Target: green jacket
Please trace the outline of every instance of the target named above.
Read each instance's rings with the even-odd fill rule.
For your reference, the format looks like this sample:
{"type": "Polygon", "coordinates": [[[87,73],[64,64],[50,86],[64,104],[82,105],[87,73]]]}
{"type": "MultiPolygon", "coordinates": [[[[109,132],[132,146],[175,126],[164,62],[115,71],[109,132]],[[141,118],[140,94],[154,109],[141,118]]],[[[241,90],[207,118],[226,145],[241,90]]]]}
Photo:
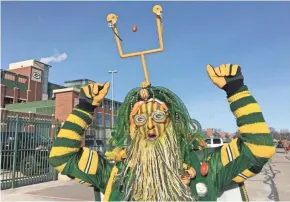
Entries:
{"type": "MultiPolygon", "coordinates": [[[[245,86],[228,99],[231,109],[237,120],[237,125],[239,128],[240,138],[233,139],[230,143],[224,145],[216,150],[212,149],[208,149],[200,151],[191,151],[183,162],[195,168],[197,175],[190,183],[190,188],[193,195],[198,195],[196,189],[196,184],[201,182],[207,185],[208,189],[207,195],[203,197],[199,197],[199,201],[216,201],[227,190],[232,190],[234,186],[246,191],[242,182],[260,172],[262,168],[275,153],[275,149],[273,141],[268,128],[263,117],[261,110],[255,99],[251,95],[246,86],[245,86]],[[203,159],[207,159],[209,163],[209,170],[207,176],[204,177],[200,175],[200,163],[203,159]]],[[[91,123],[92,117],[90,114],[76,107],[66,120],[59,133],[55,141],[50,154],[50,162],[59,172],[72,178],[78,182],[99,189],[104,195],[104,201],[120,201],[120,195],[122,191],[122,187],[118,187],[114,182],[115,175],[124,167],[122,160],[115,164],[111,164],[98,153],[87,148],[80,148],[82,136],[86,127],[91,123]]],[[[243,200],[248,200],[246,195],[243,195],[243,200]]]]}

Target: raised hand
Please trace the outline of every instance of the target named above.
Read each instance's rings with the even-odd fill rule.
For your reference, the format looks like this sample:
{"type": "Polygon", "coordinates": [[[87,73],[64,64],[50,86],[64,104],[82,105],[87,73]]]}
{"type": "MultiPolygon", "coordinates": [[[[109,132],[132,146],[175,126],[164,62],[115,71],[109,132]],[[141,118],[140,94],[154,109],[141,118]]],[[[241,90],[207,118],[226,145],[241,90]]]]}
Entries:
{"type": "Polygon", "coordinates": [[[216,86],[224,90],[230,95],[236,92],[243,84],[244,77],[243,77],[240,66],[235,64],[223,64],[219,66],[215,68],[214,69],[211,65],[207,65],[207,72],[209,77],[216,86]]]}
{"type": "Polygon", "coordinates": [[[85,101],[93,106],[99,106],[107,94],[109,90],[110,86],[110,84],[111,83],[107,82],[104,84],[92,83],[87,85],[87,86],[82,87],[80,93],[79,98],[81,103],[81,101],[85,101]]]}

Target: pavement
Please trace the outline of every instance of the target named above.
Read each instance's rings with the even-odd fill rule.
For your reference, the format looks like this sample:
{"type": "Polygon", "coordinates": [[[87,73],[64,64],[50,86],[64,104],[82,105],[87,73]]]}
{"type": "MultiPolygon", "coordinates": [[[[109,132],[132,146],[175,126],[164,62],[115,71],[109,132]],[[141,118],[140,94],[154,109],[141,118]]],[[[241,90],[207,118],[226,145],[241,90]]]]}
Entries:
{"type": "MultiPolygon", "coordinates": [[[[245,184],[249,197],[251,201],[290,201],[290,152],[285,155],[281,149],[278,149],[276,154],[263,169],[259,175],[247,180],[245,184]]],[[[1,190],[1,201],[94,201],[94,196],[93,189],[77,183],[73,181],[53,181],[44,183],[6,190],[1,190]]]]}
{"type": "Polygon", "coordinates": [[[278,149],[275,155],[257,176],[249,179],[245,182],[246,187],[250,200],[259,201],[290,201],[290,151],[288,154],[284,154],[284,149],[278,149]]]}

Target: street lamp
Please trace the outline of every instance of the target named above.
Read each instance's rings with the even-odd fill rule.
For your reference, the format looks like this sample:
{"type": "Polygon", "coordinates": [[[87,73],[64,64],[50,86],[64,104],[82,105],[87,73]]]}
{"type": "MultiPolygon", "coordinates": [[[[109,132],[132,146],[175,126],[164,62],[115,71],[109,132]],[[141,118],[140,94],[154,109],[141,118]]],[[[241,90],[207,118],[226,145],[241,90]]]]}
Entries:
{"type": "Polygon", "coordinates": [[[115,70],[111,70],[107,72],[110,73],[112,76],[111,86],[112,88],[112,103],[111,112],[112,116],[111,114],[112,118],[112,128],[114,128],[114,73],[116,73],[119,71],[115,70]]]}

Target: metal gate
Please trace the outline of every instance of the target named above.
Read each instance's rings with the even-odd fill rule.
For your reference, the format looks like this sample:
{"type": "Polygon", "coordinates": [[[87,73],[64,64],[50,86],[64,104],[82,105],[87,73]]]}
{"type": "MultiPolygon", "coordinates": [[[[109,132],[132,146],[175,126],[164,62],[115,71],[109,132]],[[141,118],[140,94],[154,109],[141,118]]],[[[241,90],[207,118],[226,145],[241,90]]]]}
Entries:
{"type": "Polygon", "coordinates": [[[95,121],[93,120],[91,125],[89,126],[85,132],[85,146],[93,150],[101,152],[104,156],[105,151],[106,153],[108,141],[111,135],[111,132],[112,128],[110,127],[100,126],[96,126],[95,121]]]}
{"type": "Polygon", "coordinates": [[[1,125],[1,189],[8,189],[43,182],[55,180],[57,179],[57,172],[49,164],[48,160],[49,152],[53,143],[50,137],[54,137],[55,135],[57,126],[53,123],[52,118],[40,118],[22,117],[17,114],[10,116],[2,116],[1,125]]]}

